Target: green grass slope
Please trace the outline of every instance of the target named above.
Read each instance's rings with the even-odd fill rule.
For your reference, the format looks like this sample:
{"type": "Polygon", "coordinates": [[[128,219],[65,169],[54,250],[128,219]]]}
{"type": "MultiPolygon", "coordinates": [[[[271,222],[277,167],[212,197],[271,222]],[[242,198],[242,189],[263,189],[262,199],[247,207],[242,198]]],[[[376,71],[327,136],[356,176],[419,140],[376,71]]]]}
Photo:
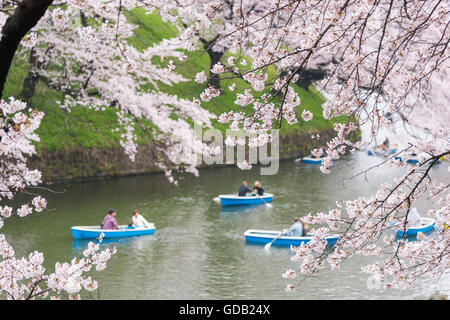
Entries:
{"type": "MultiPolygon", "coordinates": [[[[119,145],[120,133],[114,130],[117,126],[117,120],[116,109],[107,107],[105,111],[96,111],[81,107],[72,108],[71,112],[64,112],[58,105],[62,97],[61,93],[49,88],[42,82],[37,82],[35,94],[29,102],[30,107],[43,111],[45,116],[37,132],[41,140],[37,144],[37,150],[68,150],[82,148],[106,148],[119,145]]],[[[346,119],[338,119],[330,121],[323,119],[321,105],[326,99],[312,87],[307,90],[296,86],[295,90],[299,93],[302,103],[297,110],[299,117],[299,122],[292,126],[283,123],[280,133],[285,136],[294,133],[309,134],[331,129],[334,122],[346,119]],[[315,114],[312,120],[308,122],[303,121],[300,116],[301,112],[305,108],[315,114]]],[[[138,49],[142,50],[166,38],[177,36],[178,31],[173,25],[163,22],[157,13],[146,15],[143,10],[135,10],[127,13],[127,18],[139,27],[135,29],[134,36],[128,41],[138,49]]],[[[5,88],[4,97],[13,96],[18,98],[22,90],[23,83],[28,71],[28,56],[16,56],[9,74],[5,88]]],[[[197,72],[209,69],[210,61],[209,56],[201,50],[193,58],[178,64],[176,71],[189,79],[193,78],[197,72]]],[[[206,85],[198,84],[192,80],[170,86],[162,84],[158,85],[159,90],[171,94],[175,94],[182,98],[192,99],[192,97],[198,97],[206,85]]],[[[218,115],[226,111],[239,110],[238,106],[234,104],[235,93],[228,91],[207,103],[202,102],[202,107],[218,115]]],[[[139,144],[144,144],[152,140],[151,130],[143,130],[137,125],[135,126],[139,144]]],[[[242,79],[234,80],[237,90],[244,88],[246,84],[242,79]]],[[[226,129],[227,125],[213,121],[214,126],[222,130],[226,129]]],[[[224,87],[232,83],[223,81],[220,85],[224,87]]],[[[153,126],[148,121],[142,120],[149,127],[153,126]]],[[[276,73],[273,68],[268,73],[276,73]]],[[[153,63],[160,63],[158,58],[153,63]]],[[[148,85],[147,89],[155,89],[148,85]]]]}

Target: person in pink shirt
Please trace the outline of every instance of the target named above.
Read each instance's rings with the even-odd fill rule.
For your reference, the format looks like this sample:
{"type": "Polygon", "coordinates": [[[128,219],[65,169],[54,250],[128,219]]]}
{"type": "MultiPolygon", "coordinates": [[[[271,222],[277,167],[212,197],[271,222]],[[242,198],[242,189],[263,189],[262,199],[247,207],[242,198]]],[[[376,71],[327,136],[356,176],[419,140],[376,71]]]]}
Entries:
{"type": "Polygon", "coordinates": [[[116,219],[115,220],[116,212],[114,209],[110,209],[108,214],[105,217],[102,225],[102,229],[118,229],[118,223],[116,219]]]}

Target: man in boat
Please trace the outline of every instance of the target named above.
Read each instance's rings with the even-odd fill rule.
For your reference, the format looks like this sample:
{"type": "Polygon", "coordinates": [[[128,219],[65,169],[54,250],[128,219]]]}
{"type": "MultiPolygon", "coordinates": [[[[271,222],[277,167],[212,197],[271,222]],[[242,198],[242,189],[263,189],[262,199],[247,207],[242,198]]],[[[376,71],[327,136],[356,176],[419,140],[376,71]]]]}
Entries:
{"type": "Polygon", "coordinates": [[[298,217],[294,218],[294,223],[287,232],[287,234],[285,235],[292,237],[301,237],[303,236],[305,231],[302,223],[298,217]]]}
{"type": "Polygon", "coordinates": [[[108,213],[105,217],[102,225],[102,229],[119,229],[117,220],[115,219],[116,213],[117,212],[113,209],[110,209],[108,213]]]}
{"type": "Polygon", "coordinates": [[[132,221],[132,226],[137,227],[148,227],[152,224],[146,220],[142,215],[140,215],[138,210],[134,210],[133,212],[132,221]]]}
{"type": "Polygon", "coordinates": [[[261,183],[259,181],[255,181],[254,183],[253,192],[254,193],[257,195],[262,196],[264,193],[264,189],[262,187],[261,183]]]}
{"type": "Polygon", "coordinates": [[[247,181],[243,181],[238,191],[238,196],[246,196],[247,193],[251,193],[252,191],[247,187],[248,185],[247,181]]]}
{"type": "Polygon", "coordinates": [[[411,209],[408,215],[407,220],[409,227],[416,227],[421,225],[421,217],[416,208],[415,207],[411,209]]]}

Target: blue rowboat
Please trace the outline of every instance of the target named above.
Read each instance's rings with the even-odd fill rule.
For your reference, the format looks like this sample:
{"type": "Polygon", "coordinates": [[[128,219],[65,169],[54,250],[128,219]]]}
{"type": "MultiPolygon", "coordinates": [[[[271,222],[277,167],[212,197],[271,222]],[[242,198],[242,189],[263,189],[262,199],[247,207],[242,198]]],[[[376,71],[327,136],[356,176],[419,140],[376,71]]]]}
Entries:
{"type": "MultiPolygon", "coordinates": [[[[411,227],[405,230],[407,231],[405,232],[404,233],[403,226],[399,226],[400,230],[397,230],[397,236],[400,238],[404,236],[404,235],[408,237],[411,236],[417,236],[418,232],[426,233],[431,231],[434,230],[435,220],[431,218],[422,217],[420,221],[420,225],[415,227],[411,227]]],[[[394,226],[399,224],[399,222],[397,222],[394,226]]]]}
{"type": "Polygon", "coordinates": [[[392,148],[394,149],[389,149],[384,151],[382,150],[369,149],[368,151],[368,155],[372,156],[373,155],[381,156],[385,157],[390,154],[395,154],[393,153],[397,152],[397,148],[392,148]]]}
{"type": "MultiPolygon", "coordinates": [[[[406,160],[406,163],[413,164],[418,163],[419,161],[417,157],[412,157],[414,158],[410,158],[406,160]]],[[[401,160],[403,163],[403,161],[402,157],[398,156],[396,156],[395,159],[397,160],[401,160]]]]}
{"type": "MultiPolygon", "coordinates": [[[[417,157],[413,157],[408,159],[407,158],[406,163],[413,164],[419,163],[419,159],[417,157]]],[[[403,163],[403,159],[401,157],[397,156],[394,158],[397,160],[401,160],[403,163]]],[[[436,164],[440,164],[440,160],[438,159],[436,163],[436,164]]],[[[428,164],[431,164],[432,162],[433,161],[429,161],[428,164]]]]}
{"type": "Polygon", "coordinates": [[[269,207],[264,204],[256,204],[254,205],[247,205],[243,206],[239,205],[235,206],[227,206],[221,207],[221,214],[225,215],[235,213],[240,213],[238,214],[245,213],[250,213],[259,212],[264,209],[269,207]]]}
{"type": "MultiPolygon", "coordinates": [[[[259,230],[254,229],[250,229],[244,233],[245,239],[248,242],[262,244],[266,244],[274,240],[278,236],[283,233],[281,231],[259,230]]],[[[299,246],[303,243],[307,244],[312,238],[312,236],[292,237],[286,236],[282,236],[274,241],[272,245],[285,246],[299,246]]],[[[333,235],[325,238],[327,242],[327,245],[332,245],[336,243],[339,239],[339,235],[333,235]]]]}
{"type": "Polygon", "coordinates": [[[222,206],[228,206],[249,205],[262,204],[267,203],[271,203],[273,198],[273,194],[267,193],[265,193],[261,196],[239,196],[235,194],[225,195],[219,195],[219,199],[222,206]]]}
{"type": "Polygon", "coordinates": [[[414,164],[419,162],[420,161],[416,158],[414,158],[406,160],[406,163],[409,163],[414,164]]]}
{"type": "Polygon", "coordinates": [[[104,233],[103,239],[113,238],[132,237],[137,236],[154,234],[155,228],[153,224],[148,227],[142,227],[132,228],[125,225],[119,226],[119,229],[112,230],[108,229],[102,229],[97,226],[75,226],[71,227],[72,233],[74,239],[94,239],[99,238],[100,234],[104,233]]]}
{"type": "Polygon", "coordinates": [[[304,157],[303,156],[302,160],[304,163],[321,164],[323,158],[304,157]]]}
{"type": "MultiPolygon", "coordinates": [[[[322,162],[325,157],[316,158],[314,157],[302,157],[304,158],[299,158],[294,161],[298,162],[301,161],[304,163],[315,164],[322,164],[322,162]]],[[[333,161],[335,161],[334,159],[333,161]]]]}

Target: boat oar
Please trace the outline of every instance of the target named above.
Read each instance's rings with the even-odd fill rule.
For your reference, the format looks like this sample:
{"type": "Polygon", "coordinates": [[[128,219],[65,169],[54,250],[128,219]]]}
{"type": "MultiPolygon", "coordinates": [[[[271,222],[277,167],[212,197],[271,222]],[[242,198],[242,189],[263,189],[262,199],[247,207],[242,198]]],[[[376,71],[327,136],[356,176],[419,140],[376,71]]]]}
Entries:
{"type": "Polygon", "coordinates": [[[267,243],[264,247],[265,250],[269,250],[272,244],[279,238],[284,235],[286,235],[286,233],[280,233],[279,235],[274,238],[271,242],[267,243]]]}
{"type": "Polygon", "coordinates": [[[271,208],[273,206],[267,202],[257,194],[256,194],[259,199],[264,202],[266,206],[271,208]]]}

